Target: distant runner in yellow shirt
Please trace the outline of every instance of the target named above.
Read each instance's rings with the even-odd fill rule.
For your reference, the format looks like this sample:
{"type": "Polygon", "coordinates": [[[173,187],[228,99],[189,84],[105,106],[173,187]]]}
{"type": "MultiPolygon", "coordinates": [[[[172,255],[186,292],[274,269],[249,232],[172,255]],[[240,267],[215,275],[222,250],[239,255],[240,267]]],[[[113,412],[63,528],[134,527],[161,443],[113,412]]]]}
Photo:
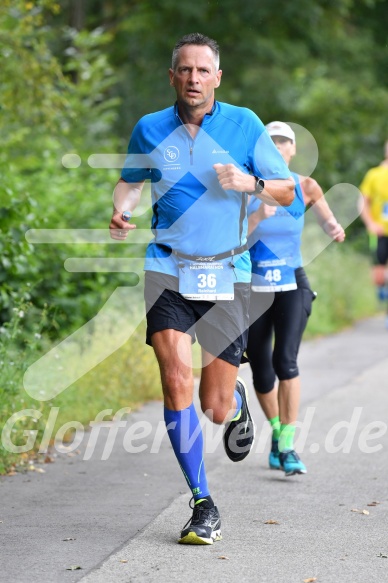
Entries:
{"type": "Polygon", "coordinates": [[[380,300],[384,301],[388,300],[388,272],[387,268],[388,258],[388,139],[384,147],[384,159],[379,166],[370,169],[366,174],[360,186],[360,189],[364,199],[364,207],[361,213],[361,217],[368,231],[371,236],[377,237],[377,244],[375,260],[375,264],[373,268],[373,280],[378,290],[378,296],[380,300]]]}

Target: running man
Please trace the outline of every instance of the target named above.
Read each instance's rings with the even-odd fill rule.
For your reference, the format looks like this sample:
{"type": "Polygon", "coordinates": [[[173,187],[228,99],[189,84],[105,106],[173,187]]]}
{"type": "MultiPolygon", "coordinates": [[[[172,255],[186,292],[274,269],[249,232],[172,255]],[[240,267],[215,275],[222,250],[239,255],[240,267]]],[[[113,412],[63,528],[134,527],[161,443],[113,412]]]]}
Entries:
{"type": "Polygon", "coordinates": [[[388,254],[388,139],[384,146],[384,159],[378,166],[371,169],[367,172],[360,186],[360,190],[363,196],[364,202],[363,208],[361,212],[361,217],[372,240],[377,238],[374,262],[372,273],[373,281],[376,287],[379,300],[384,301],[388,301],[388,274],[387,270],[388,254]]]}
{"type": "MultiPolygon", "coordinates": [[[[272,444],[269,460],[270,469],[284,470],[286,476],[306,473],[306,468],[294,449],[295,423],[297,419],[300,397],[300,380],[297,360],[299,348],[315,296],[311,289],[303,267],[300,247],[306,207],[311,205],[320,226],[334,241],[341,242],[345,239],[345,232],[333,215],[317,182],[310,177],[304,177],[292,172],[292,176],[295,181],[295,197],[292,205],[286,208],[270,206],[254,197],[250,199],[248,208],[250,253],[252,262],[252,290],[250,308],[250,324],[247,353],[252,371],[254,388],[260,404],[272,428],[272,444]],[[273,303],[268,298],[269,292],[275,293],[273,303]],[[276,376],[279,382],[276,387],[276,376]]],[[[265,127],[288,166],[296,152],[295,133],[287,123],[275,121],[265,127]]]]}
{"type": "Polygon", "coordinates": [[[197,338],[202,350],[202,369],[199,392],[202,411],[216,424],[225,424],[224,447],[231,461],[240,461],[248,455],[253,441],[254,429],[247,403],[247,391],[237,372],[247,339],[251,265],[247,242],[247,192],[270,204],[289,205],[292,201],[294,184],[287,167],[258,117],[250,110],[215,101],[215,89],[220,85],[222,73],[219,67],[219,49],[216,41],[196,32],[179,39],[173,51],[169,77],[176,94],[176,103],[167,109],[144,116],[135,126],[129,144],[127,161],[115,190],[114,210],[110,226],[112,238],[123,240],[136,225],[123,219],[123,211],[132,212],[138,204],[145,179],[151,181],[153,210],[152,227],[154,238],[147,248],[145,263],[145,297],[147,316],[147,343],[152,346],[159,364],[164,400],[164,417],[174,452],[193,496],[194,504],[192,517],[181,533],[179,542],[186,544],[210,544],[221,538],[220,515],[210,493],[204,464],[203,437],[193,399],[194,384],[190,346],[197,338]]]}

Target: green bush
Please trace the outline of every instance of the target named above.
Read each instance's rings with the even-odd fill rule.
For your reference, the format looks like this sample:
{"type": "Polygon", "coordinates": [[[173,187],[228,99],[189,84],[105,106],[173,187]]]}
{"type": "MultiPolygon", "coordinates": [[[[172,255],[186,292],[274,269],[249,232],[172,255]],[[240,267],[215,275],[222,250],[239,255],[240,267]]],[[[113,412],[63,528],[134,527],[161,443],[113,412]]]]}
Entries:
{"type": "Polygon", "coordinates": [[[305,337],[309,337],[333,333],[351,324],[358,319],[373,315],[377,310],[377,306],[374,287],[372,283],[370,272],[370,261],[367,256],[354,251],[352,247],[345,243],[341,245],[332,244],[311,263],[305,268],[313,290],[317,292],[317,297],[313,304],[312,314],[308,322],[305,337]]]}

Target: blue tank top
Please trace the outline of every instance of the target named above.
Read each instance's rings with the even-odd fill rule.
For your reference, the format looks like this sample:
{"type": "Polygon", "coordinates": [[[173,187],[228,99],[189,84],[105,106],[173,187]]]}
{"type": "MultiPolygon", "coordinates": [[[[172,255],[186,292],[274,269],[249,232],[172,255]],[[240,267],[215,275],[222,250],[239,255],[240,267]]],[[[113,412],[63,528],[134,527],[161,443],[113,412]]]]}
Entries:
{"type": "MultiPolygon", "coordinates": [[[[170,253],[169,249],[189,255],[210,256],[223,253],[244,245],[247,241],[247,194],[231,190],[225,191],[219,184],[213,165],[218,163],[235,165],[245,172],[260,176],[265,179],[288,178],[290,171],[266,131],[262,122],[252,110],[223,103],[215,102],[212,112],[206,114],[196,137],[192,137],[180,119],[176,106],[144,116],[135,127],[128,148],[128,156],[121,175],[126,182],[139,182],[147,179],[151,180],[152,210],[152,229],[154,236],[146,251],[145,269],[177,276],[179,259],[170,253]]],[[[235,271],[235,281],[250,282],[251,278],[250,252],[246,251],[234,257],[235,271]]]]}
{"type": "MultiPolygon", "coordinates": [[[[300,248],[301,244],[301,236],[304,224],[305,204],[298,174],[292,172],[291,174],[295,181],[295,197],[293,203],[287,207],[277,207],[275,215],[260,222],[248,238],[248,242],[252,264],[252,291],[286,291],[297,288],[295,277],[295,269],[302,265],[302,260],[300,248]]],[[[255,197],[251,197],[248,207],[248,216],[259,208],[262,202],[255,197]]]]}

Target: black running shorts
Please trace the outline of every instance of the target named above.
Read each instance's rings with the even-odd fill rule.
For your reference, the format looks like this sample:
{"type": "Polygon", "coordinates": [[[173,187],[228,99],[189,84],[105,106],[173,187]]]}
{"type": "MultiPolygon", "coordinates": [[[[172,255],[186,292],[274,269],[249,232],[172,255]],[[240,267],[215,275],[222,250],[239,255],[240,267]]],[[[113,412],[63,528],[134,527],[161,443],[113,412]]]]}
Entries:
{"type": "Polygon", "coordinates": [[[386,265],[388,261],[388,236],[379,236],[377,239],[377,244],[376,255],[377,265],[386,265]]]}
{"type": "Polygon", "coordinates": [[[246,348],[248,335],[250,283],[235,283],[234,288],[234,300],[222,300],[214,302],[188,300],[178,293],[178,278],[157,272],[147,271],[145,277],[145,288],[144,292],[147,316],[147,324],[146,343],[152,346],[152,334],[167,329],[173,329],[189,334],[193,343],[197,340],[204,349],[211,354],[238,367],[243,353],[246,348]]]}

